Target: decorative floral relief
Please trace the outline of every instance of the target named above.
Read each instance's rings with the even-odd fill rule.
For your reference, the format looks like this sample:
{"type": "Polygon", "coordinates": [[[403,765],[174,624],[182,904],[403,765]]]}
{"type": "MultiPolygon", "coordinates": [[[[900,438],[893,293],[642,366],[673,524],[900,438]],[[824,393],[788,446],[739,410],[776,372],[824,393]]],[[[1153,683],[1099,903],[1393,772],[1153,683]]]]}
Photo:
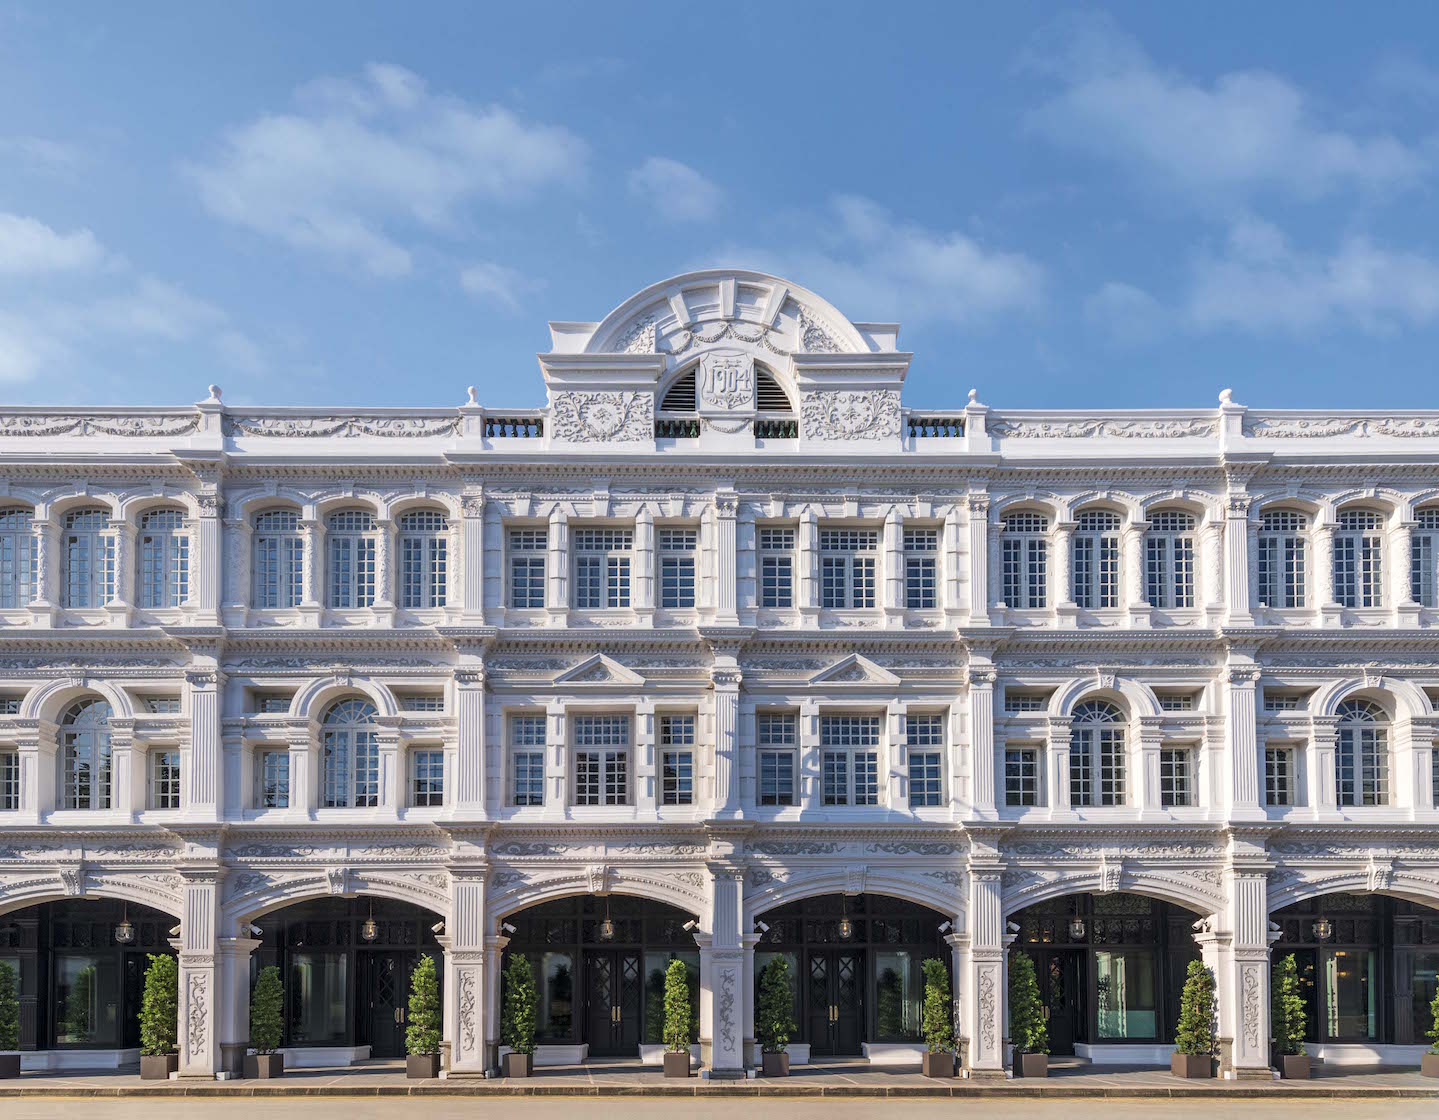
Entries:
{"type": "Polygon", "coordinates": [[[321,416],[253,416],[234,415],[225,417],[224,434],[264,437],[342,437],[419,438],[460,434],[461,417],[387,416],[374,417],[333,415],[321,416]]]}
{"type": "Polygon", "coordinates": [[[1092,438],[1097,437],[1148,438],[1213,437],[1217,435],[1217,422],[1211,419],[1137,420],[1048,420],[1006,419],[991,417],[986,426],[987,434],[1013,438],[1092,438]]]}
{"type": "Polygon", "coordinates": [[[978,999],[981,1028],[981,1037],[983,1052],[987,1054],[995,1051],[997,1047],[997,1036],[995,1022],[997,1015],[997,1004],[995,983],[990,971],[985,970],[980,973],[978,985],[978,999]]]}
{"type": "Polygon", "coordinates": [[[593,392],[560,392],[554,396],[551,409],[551,431],[558,439],[574,443],[597,442],[630,442],[647,441],[653,438],[653,394],[637,391],[597,391],[593,392]]]}
{"type": "Polygon", "coordinates": [[[617,341],[615,352],[633,354],[653,354],[656,348],[656,325],[653,315],[646,315],[633,323],[620,337],[617,341]]]}
{"type": "Polygon", "coordinates": [[[106,415],[84,414],[69,415],[23,413],[0,416],[0,436],[108,435],[122,437],[173,437],[194,433],[200,426],[200,415],[106,415]]]}
{"type": "Polygon", "coordinates": [[[1274,417],[1256,416],[1245,420],[1243,431],[1246,436],[1264,438],[1305,438],[1351,436],[1362,438],[1379,437],[1406,438],[1439,437],[1439,418],[1369,416],[1333,418],[1274,417]]]}
{"type": "Polygon", "coordinates": [[[203,972],[190,972],[188,976],[187,993],[188,1055],[192,1061],[198,1060],[206,1044],[208,1021],[207,998],[207,974],[203,972]]]}
{"type": "Polygon", "coordinates": [[[803,433],[806,439],[832,441],[875,440],[898,437],[900,429],[901,412],[899,391],[885,390],[818,391],[807,394],[802,401],[802,414],[803,433]]]}
{"type": "Polygon", "coordinates": [[[467,970],[461,973],[460,978],[458,1004],[459,1015],[462,1034],[462,1048],[465,1053],[473,1052],[475,1045],[475,1024],[476,1014],[475,981],[474,973],[467,970]]]}
{"type": "Polygon", "coordinates": [[[801,346],[804,351],[810,353],[836,353],[843,349],[825,327],[811,317],[802,305],[798,312],[798,320],[801,346]]]}
{"type": "Polygon", "coordinates": [[[1245,1043],[1252,1050],[1257,1049],[1259,1045],[1260,990],[1259,969],[1254,966],[1245,966],[1243,973],[1243,1011],[1245,1043]]]}

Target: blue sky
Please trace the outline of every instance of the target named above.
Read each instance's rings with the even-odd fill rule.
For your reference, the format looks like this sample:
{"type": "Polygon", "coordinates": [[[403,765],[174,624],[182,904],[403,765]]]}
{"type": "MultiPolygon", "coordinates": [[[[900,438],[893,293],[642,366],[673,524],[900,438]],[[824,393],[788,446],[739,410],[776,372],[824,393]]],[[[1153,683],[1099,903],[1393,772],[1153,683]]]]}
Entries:
{"type": "Polygon", "coordinates": [[[583,3],[12,3],[0,0],[0,400],[55,403],[178,403],[201,399],[214,380],[233,403],[458,405],[472,382],[486,405],[535,406],[544,400],[534,354],[548,347],[547,320],[597,320],[634,291],[679,271],[725,263],[771,270],[820,292],[856,320],[900,321],[902,345],[916,353],[905,398],[912,406],[958,406],[973,385],[987,403],[1013,407],[1211,406],[1225,385],[1245,404],[1296,407],[1439,406],[1439,7],[1431,3],[1137,3],[1078,9],[1049,4],[583,3]]]}

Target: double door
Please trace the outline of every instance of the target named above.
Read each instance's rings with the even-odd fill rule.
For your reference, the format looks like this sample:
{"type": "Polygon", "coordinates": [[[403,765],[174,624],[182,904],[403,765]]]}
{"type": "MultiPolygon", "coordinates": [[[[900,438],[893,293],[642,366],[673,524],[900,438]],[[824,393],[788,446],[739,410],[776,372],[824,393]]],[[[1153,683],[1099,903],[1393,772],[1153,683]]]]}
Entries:
{"type": "Polygon", "coordinates": [[[864,952],[851,950],[810,950],[807,955],[805,1000],[808,1035],[812,1056],[848,1056],[861,1054],[863,1036],[864,952]]]}
{"type": "Polygon", "coordinates": [[[361,1027],[371,1048],[371,1058],[392,1058],[404,1056],[407,1052],[405,1037],[408,1021],[409,978],[417,961],[417,955],[412,952],[373,950],[360,953],[358,973],[362,984],[359,994],[361,1027]]]}
{"type": "Polygon", "coordinates": [[[616,1056],[633,1057],[637,1055],[642,1029],[642,964],[640,952],[633,950],[587,951],[584,959],[586,994],[586,1038],[591,1056],[616,1056]]]}

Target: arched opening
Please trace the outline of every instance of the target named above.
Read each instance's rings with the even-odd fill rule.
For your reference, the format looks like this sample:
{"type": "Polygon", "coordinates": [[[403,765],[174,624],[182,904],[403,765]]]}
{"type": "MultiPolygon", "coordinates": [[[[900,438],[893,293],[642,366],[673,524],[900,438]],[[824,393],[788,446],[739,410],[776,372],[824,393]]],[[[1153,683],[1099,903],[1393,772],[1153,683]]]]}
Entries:
{"type": "Polygon", "coordinates": [[[939,929],[947,916],[924,905],[882,894],[827,894],[784,904],[762,914],[757,924],[761,936],[755,951],[755,981],[774,957],[785,956],[796,984],[794,1018],[800,1029],[789,1049],[792,1063],[823,1057],[860,1056],[879,1057],[886,1046],[912,1050],[922,1041],[923,960],[933,957],[950,966],[950,952],[939,929]]]}
{"type": "Polygon", "coordinates": [[[1172,1043],[1179,1013],[1179,1001],[1189,962],[1201,957],[1191,926],[1201,916],[1176,904],[1133,893],[1072,894],[1037,903],[1012,915],[1010,921],[1020,926],[1012,952],[1024,952],[1034,961],[1042,1003],[1045,1007],[1051,1054],[1084,1056],[1097,1063],[1165,1061],[1163,1051],[1172,1043]]]}
{"type": "Polygon", "coordinates": [[[700,951],[690,928],[694,916],[674,906],[653,899],[614,894],[574,896],[541,903],[510,915],[505,921],[509,937],[505,965],[517,954],[526,958],[534,972],[538,996],[537,1065],[573,1063],[588,1057],[634,1057],[662,1042],[664,973],[672,959],[684,960],[690,977],[692,1037],[698,1039],[700,951]]]}

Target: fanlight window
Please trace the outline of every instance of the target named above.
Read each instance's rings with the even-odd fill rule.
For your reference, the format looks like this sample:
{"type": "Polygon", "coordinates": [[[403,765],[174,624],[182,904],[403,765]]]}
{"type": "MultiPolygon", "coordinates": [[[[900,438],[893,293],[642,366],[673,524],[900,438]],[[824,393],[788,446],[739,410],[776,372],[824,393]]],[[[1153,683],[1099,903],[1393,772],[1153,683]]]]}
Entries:
{"type": "Polygon", "coordinates": [[[258,609],[286,609],[298,606],[304,598],[304,543],[297,512],[288,508],[262,512],[255,519],[254,544],[253,604],[258,609]]]}
{"type": "Polygon", "coordinates": [[[148,512],[142,517],[140,527],[140,606],[144,609],[171,608],[181,606],[189,592],[189,536],[185,529],[185,515],[181,510],[165,509],[148,512]]]}
{"type": "Polygon", "coordinates": [[[324,806],[332,808],[375,807],[379,802],[379,757],[375,706],[365,700],[354,698],[340,701],[330,708],[322,721],[321,736],[323,752],[324,806]]]}
{"type": "Polygon", "coordinates": [[[1349,510],[1339,514],[1333,543],[1334,601],[1345,607],[1379,607],[1383,601],[1382,579],[1383,519],[1379,513],[1366,510],[1349,510]]]}
{"type": "Polygon", "coordinates": [[[63,716],[60,730],[62,765],[61,783],[64,809],[108,809],[111,805],[111,744],[109,723],[112,712],[108,703],[99,699],[89,699],[73,705],[63,716]]]}
{"type": "Polygon", "coordinates": [[[0,608],[9,609],[27,607],[33,599],[37,581],[37,559],[31,511],[26,509],[10,509],[0,512],[0,608]]]}
{"type": "Polygon", "coordinates": [[[1079,514],[1073,541],[1073,595],[1076,605],[1085,609],[1106,609],[1119,607],[1119,568],[1121,519],[1116,513],[1093,509],[1079,514]]]}
{"type": "Polygon", "coordinates": [[[326,538],[329,566],[329,606],[340,609],[373,607],[375,601],[378,540],[378,528],[373,514],[365,510],[341,510],[328,517],[326,538]]]}
{"type": "Polygon", "coordinates": [[[1013,512],[1003,518],[1001,530],[1002,599],[1006,606],[1017,609],[1041,609],[1047,606],[1048,541],[1049,523],[1047,516],[1034,512],[1013,512]]]}
{"type": "Polygon", "coordinates": [[[114,596],[115,545],[107,511],[98,507],[72,511],[66,518],[62,546],[63,583],[65,588],[65,606],[72,608],[90,608],[102,606],[114,596]]]}
{"type": "MultiPolygon", "coordinates": [[[[793,408],[788,395],[772,373],[760,366],[755,366],[756,407],[761,412],[791,413],[793,408]]],[[[697,375],[695,370],[691,369],[676,379],[665,393],[660,406],[662,412],[686,413],[695,412],[697,408],[697,375]]]]}
{"type": "Polygon", "coordinates": [[[1306,604],[1306,554],[1308,519],[1303,513],[1287,510],[1274,510],[1263,513],[1258,536],[1258,602],[1276,608],[1303,608],[1306,604]]]}
{"type": "Polygon", "coordinates": [[[1194,607],[1195,517],[1185,511],[1161,511],[1152,515],[1146,541],[1146,594],[1150,605],[1162,609],[1181,609],[1194,607]]]}
{"type": "Polygon", "coordinates": [[[1070,758],[1070,784],[1071,804],[1075,806],[1117,806],[1125,803],[1125,740],[1124,717],[1120,709],[1105,701],[1087,701],[1076,706],[1073,713],[1070,758]]]}
{"type": "Polygon", "coordinates": [[[443,513],[433,510],[420,510],[403,515],[399,522],[401,567],[401,606],[405,609],[424,609],[444,607],[446,603],[446,592],[448,537],[448,523],[443,513]]]}
{"type": "Polygon", "coordinates": [[[1340,806],[1381,806],[1389,803],[1389,763],[1387,716],[1379,706],[1367,700],[1350,699],[1341,703],[1338,709],[1339,725],[1336,746],[1336,800],[1340,806]]]}

